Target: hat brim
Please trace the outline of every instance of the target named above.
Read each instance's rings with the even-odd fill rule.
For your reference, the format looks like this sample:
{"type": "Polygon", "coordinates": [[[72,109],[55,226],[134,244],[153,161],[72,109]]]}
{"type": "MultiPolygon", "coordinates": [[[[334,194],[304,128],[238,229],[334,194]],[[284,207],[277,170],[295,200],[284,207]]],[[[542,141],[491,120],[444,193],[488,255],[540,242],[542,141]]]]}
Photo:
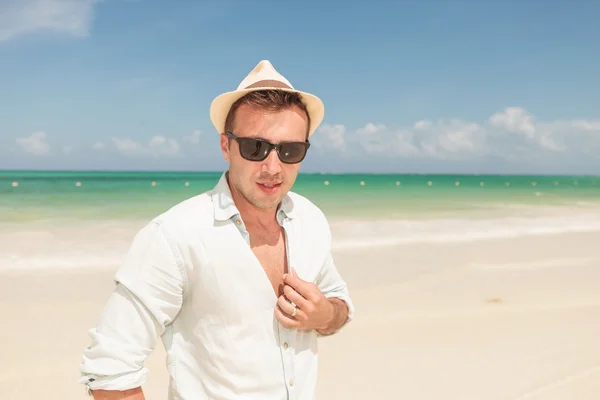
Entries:
{"type": "Polygon", "coordinates": [[[309,137],[314,133],[323,120],[324,116],[324,104],[318,97],[309,93],[293,89],[277,87],[258,87],[254,88],[233,91],[224,93],[216,97],[212,102],[210,108],[210,118],[215,128],[219,134],[224,133],[226,119],[232,105],[240,98],[247,94],[255,91],[272,89],[296,93],[300,94],[303,102],[306,106],[311,121],[311,125],[309,129],[309,137]]]}

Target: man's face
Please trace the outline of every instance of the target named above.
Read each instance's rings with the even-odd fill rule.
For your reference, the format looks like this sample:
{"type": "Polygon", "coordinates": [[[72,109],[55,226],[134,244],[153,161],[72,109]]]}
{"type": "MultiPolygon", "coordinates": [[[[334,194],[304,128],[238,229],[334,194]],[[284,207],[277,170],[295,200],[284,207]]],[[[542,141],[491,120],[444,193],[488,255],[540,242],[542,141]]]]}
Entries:
{"type": "MultiPolygon", "coordinates": [[[[247,202],[259,209],[275,209],[294,184],[301,164],[287,164],[281,162],[276,151],[272,150],[264,161],[248,161],[240,155],[238,141],[229,139],[226,134],[221,134],[221,147],[225,160],[229,162],[229,181],[233,196],[238,195],[247,202]]],[[[292,141],[304,142],[306,140],[307,122],[306,116],[300,108],[296,107],[276,112],[261,110],[244,104],[238,108],[235,119],[233,134],[240,138],[250,137],[264,139],[274,144],[292,141]]]]}

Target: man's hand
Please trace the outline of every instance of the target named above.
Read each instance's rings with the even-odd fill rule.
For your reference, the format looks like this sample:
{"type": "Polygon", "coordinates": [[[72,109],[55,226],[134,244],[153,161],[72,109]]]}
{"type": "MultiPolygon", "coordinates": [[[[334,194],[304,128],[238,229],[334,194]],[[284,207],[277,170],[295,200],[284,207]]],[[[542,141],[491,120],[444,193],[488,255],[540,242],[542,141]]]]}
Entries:
{"type": "Polygon", "coordinates": [[[275,314],[277,318],[283,325],[291,328],[306,329],[316,329],[319,333],[326,334],[337,330],[345,323],[348,310],[344,302],[338,299],[327,299],[314,283],[305,281],[299,277],[293,268],[292,273],[284,275],[284,281],[283,294],[278,299],[278,306],[275,310],[275,314]],[[294,316],[295,305],[296,311],[294,316]]]}

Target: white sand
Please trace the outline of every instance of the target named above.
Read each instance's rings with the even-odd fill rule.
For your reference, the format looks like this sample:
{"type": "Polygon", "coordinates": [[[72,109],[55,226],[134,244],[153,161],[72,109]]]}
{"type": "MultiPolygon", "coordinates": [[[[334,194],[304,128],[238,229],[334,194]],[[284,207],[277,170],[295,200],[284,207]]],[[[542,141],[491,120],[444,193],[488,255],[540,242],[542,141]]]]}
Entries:
{"type": "MultiPolygon", "coordinates": [[[[322,339],[320,353],[319,399],[397,399],[494,400],[506,399],[583,400],[600,398],[600,233],[566,234],[449,244],[397,246],[338,252],[336,258],[340,269],[349,284],[357,309],[357,319],[337,335],[322,339]]],[[[81,352],[90,343],[86,331],[93,326],[112,288],[113,268],[101,270],[37,270],[18,272],[0,272],[0,311],[2,318],[0,361],[0,399],[86,399],[84,388],[76,383],[81,352]]],[[[148,399],[165,399],[167,380],[163,351],[160,347],[149,359],[150,377],[144,388],[148,399]]]]}

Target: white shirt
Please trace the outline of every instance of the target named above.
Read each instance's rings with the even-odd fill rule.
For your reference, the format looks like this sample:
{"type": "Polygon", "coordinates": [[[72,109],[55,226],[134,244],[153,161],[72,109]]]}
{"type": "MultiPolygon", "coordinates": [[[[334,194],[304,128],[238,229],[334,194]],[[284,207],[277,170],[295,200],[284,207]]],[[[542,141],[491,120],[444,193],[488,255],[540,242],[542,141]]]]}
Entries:
{"type": "MultiPolygon", "coordinates": [[[[230,399],[314,399],[317,376],[317,333],[313,330],[288,329],[274,315],[277,297],[265,272],[249,246],[249,235],[234,203],[224,173],[214,189],[183,201],[154,219],[137,233],[127,254],[115,277],[117,285],[99,319],[97,326],[89,331],[93,343],[83,352],[80,382],[89,389],[122,390],[143,386],[148,374],[143,364],[161,337],[167,356],[167,368],[170,375],[169,400],[230,399]]],[[[353,319],[354,309],[346,284],[336,269],[331,252],[331,235],[328,223],[322,212],[307,199],[290,191],[284,198],[277,213],[277,220],[285,230],[288,265],[295,268],[301,279],[315,283],[327,298],[336,297],[345,301],[349,309],[349,320],[353,319]]]]}

